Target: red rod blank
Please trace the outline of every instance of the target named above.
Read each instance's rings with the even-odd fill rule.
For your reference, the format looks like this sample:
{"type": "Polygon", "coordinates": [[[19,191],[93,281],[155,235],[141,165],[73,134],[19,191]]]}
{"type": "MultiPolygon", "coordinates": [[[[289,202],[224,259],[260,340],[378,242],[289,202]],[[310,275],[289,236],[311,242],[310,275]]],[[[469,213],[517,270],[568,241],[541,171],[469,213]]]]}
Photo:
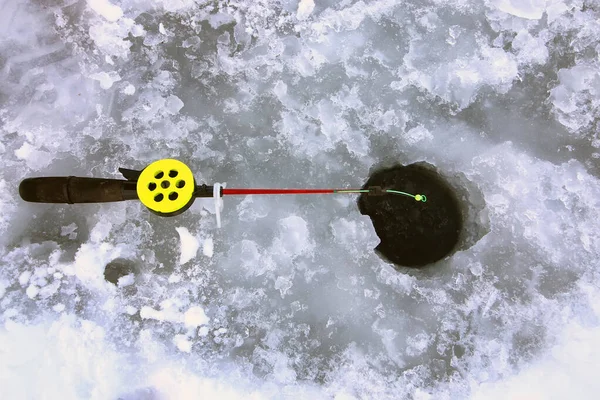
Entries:
{"type": "Polygon", "coordinates": [[[287,194],[330,194],[335,192],[335,189],[255,189],[251,188],[243,189],[227,189],[223,188],[222,191],[223,196],[230,195],[264,195],[287,194]]]}

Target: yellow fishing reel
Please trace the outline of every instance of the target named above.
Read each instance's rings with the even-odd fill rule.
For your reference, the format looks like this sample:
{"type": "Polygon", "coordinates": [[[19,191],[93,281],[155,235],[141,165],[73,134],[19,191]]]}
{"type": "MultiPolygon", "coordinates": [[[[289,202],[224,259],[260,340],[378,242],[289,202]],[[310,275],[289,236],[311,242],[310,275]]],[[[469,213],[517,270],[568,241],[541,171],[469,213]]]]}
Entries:
{"type": "Polygon", "coordinates": [[[142,204],[155,214],[162,216],[174,216],[180,214],[185,211],[191,206],[195,199],[195,190],[196,186],[193,174],[190,168],[182,162],[174,159],[161,159],[150,164],[141,172],[137,180],[136,189],[137,195],[142,204]]]}

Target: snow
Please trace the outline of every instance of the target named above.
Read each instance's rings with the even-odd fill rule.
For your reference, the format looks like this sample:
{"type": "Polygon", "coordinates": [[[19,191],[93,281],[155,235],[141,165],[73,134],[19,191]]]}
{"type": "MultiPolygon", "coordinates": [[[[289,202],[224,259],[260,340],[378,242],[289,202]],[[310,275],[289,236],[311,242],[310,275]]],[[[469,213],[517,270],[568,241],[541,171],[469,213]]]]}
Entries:
{"type": "Polygon", "coordinates": [[[116,245],[106,242],[100,243],[85,243],[80,246],[74,256],[74,262],[70,265],[66,265],[63,271],[68,275],[75,275],[85,286],[97,288],[106,287],[106,282],[104,279],[104,269],[107,264],[116,259],[127,256],[129,251],[122,245],[116,245]]]}
{"type": "Polygon", "coordinates": [[[600,268],[600,135],[600,21],[597,7],[577,0],[515,0],[400,2],[393,0],[322,2],[313,1],[93,0],[81,3],[0,0],[0,266],[0,382],[3,398],[140,399],[232,398],[395,399],[596,398],[599,388],[594,373],[599,370],[600,268]],[[372,251],[379,242],[369,218],[358,213],[355,195],[307,196],[231,196],[216,204],[213,198],[199,199],[183,215],[167,218],[155,216],[137,202],[68,205],[24,203],[18,196],[19,181],[32,176],[82,176],[121,179],[118,167],[140,169],[159,158],[179,158],[191,167],[197,183],[227,182],[232,187],[360,187],[374,169],[395,163],[427,162],[437,167],[458,190],[466,224],[458,251],[434,267],[420,271],[393,268],[372,251]],[[107,269],[116,274],[116,286],[105,280],[107,269]],[[214,213],[219,209],[222,228],[217,230],[214,213]]]}
{"type": "Polygon", "coordinates": [[[496,399],[513,398],[536,399],[560,399],[572,396],[577,396],[581,398],[592,398],[591,394],[600,388],[600,384],[594,378],[592,368],[598,367],[600,331],[598,328],[586,328],[578,324],[573,324],[566,329],[558,344],[554,346],[546,356],[528,366],[517,375],[513,375],[500,382],[491,382],[480,385],[473,394],[473,399],[496,399]]]}
{"type": "Polygon", "coordinates": [[[195,258],[198,250],[200,246],[200,243],[198,239],[190,233],[188,229],[184,227],[179,227],[175,229],[179,235],[180,239],[180,251],[179,264],[185,264],[195,258]]]}

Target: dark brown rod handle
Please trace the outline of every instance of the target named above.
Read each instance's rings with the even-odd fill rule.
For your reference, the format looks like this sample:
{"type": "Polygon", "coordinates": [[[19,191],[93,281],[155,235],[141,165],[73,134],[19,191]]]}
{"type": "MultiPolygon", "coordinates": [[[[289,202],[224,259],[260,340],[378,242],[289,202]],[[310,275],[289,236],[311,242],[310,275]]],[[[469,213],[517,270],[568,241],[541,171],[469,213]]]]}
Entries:
{"type": "Polygon", "coordinates": [[[19,187],[19,193],[22,199],[29,202],[46,203],[66,203],[70,204],[79,203],[89,203],[114,202],[126,200],[137,199],[136,188],[136,182],[112,179],[75,177],[40,177],[38,178],[29,178],[22,181],[19,187]]]}

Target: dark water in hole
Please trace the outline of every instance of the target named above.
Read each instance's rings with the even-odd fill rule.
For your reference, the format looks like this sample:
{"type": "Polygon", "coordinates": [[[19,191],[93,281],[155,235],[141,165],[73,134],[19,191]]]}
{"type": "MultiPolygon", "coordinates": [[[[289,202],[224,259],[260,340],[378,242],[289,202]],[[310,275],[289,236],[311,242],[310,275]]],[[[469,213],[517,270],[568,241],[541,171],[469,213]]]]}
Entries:
{"type": "Polygon", "coordinates": [[[369,216],[381,241],[375,250],[389,261],[400,266],[421,267],[437,261],[447,256],[457,246],[463,225],[463,219],[456,194],[444,178],[431,168],[416,164],[405,166],[400,165],[374,172],[364,186],[363,190],[375,186],[387,189],[406,192],[415,195],[426,195],[427,202],[423,202],[404,195],[392,194],[375,195],[371,193],[362,193],[358,201],[361,214],[369,216]]]}

